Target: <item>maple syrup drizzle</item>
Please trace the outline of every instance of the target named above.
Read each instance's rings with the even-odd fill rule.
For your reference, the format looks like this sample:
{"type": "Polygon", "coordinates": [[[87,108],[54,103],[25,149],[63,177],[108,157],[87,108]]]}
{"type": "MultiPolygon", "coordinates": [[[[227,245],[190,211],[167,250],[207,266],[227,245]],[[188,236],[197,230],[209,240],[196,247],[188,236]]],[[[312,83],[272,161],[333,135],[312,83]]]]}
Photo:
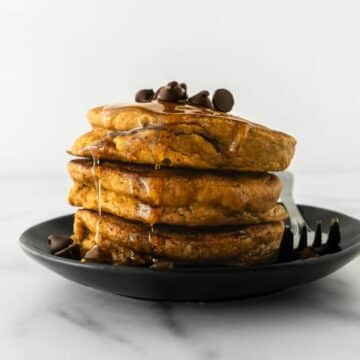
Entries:
{"type": "MultiPolygon", "coordinates": [[[[190,115],[214,117],[238,121],[247,124],[242,131],[236,133],[230,144],[228,150],[230,154],[239,151],[243,140],[252,126],[258,126],[244,119],[229,114],[225,114],[209,109],[195,107],[187,105],[166,104],[157,102],[143,104],[105,106],[101,108],[101,127],[106,128],[114,115],[120,112],[124,109],[133,108],[139,108],[139,110],[146,110],[157,115],[158,122],[153,125],[139,119],[135,127],[125,130],[109,130],[103,138],[83,148],[81,152],[90,154],[92,158],[92,171],[96,191],[98,220],[97,218],[95,237],[95,243],[94,247],[98,246],[100,238],[100,226],[102,214],[101,203],[101,179],[97,170],[100,165],[100,158],[102,151],[106,145],[118,136],[125,136],[139,133],[149,130],[166,130],[166,132],[159,131],[154,141],[149,144],[154,162],[154,166],[155,170],[160,170],[161,166],[164,162],[166,153],[169,146],[178,132],[176,127],[180,123],[177,121],[166,122],[166,118],[178,117],[182,114],[186,115],[190,115]],[[167,138],[162,139],[163,135],[167,138]]],[[[147,218],[150,224],[148,230],[148,241],[151,246],[154,229],[154,225],[158,219],[158,209],[146,204],[140,204],[138,211],[142,218],[147,218]]],[[[146,192],[150,195],[150,188],[147,182],[140,178],[141,185],[144,187],[146,192]]],[[[134,190],[134,180],[131,176],[129,179],[130,192],[133,196],[134,190]]],[[[129,241],[135,241],[134,235],[130,234],[129,241]]],[[[136,253],[130,251],[130,258],[133,259],[136,253]]],[[[196,121],[193,125],[199,125],[196,121]]]]}
{"type": "Polygon", "coordinates": [[[100,177],[96,175],[96,169],[100,164],[100,160],[94,158],[93,161],[94,161],[95,185],[96,192],[97,196],[97,204],[98,220],[96,226],[95,241],[98,245],[100,227],[100,223],[102,214],[101,203],[101,179],[100,177]]]}
{"type": "Polygon", "coordinates": [[[96,151],[100,150],[95,146],[91,145],[86,147],[86,150],[90,152],[92,159],[92,167],[91,169],[94,181],[94,184],[96,192],[97,209],[98,217],[96,223],[95,237],[94,238],[95,243],[94,247],[98,246],[100,238],[100,224],[102,215],[102,211],[101,204],[102,206],[101,193],[101,179],[99,175],[98,177],[97,170],[100,165],[100,160],[96,155],[96,151]]]}
{"type": "Polygon", "coordinates": [[[180,115],[182,114],[187,115],[212,117],[235,120],[238,121],[247,122],[250,124],[255,124],[248,120],[232,114],[220,112],[209,108],[187,104],[181,104],[174,102],[165,102],[154,100],[155,101],[144,103],[134,103],[128,104],[124,103],[107,105],[96,108],[96,110],[101,112],[101,119],[104,126],[106,126],[108,121],[115,115],[124,109],[137,109],[140,111],[146,111],[160,115],[180,115]]]}
{"type": "MultiPolygon", "coordinates": [[[[113,120],[117,122],[121,119],[117,117],[123,112],[131,110],[139,112],[139,117],[135,116],[136,120],[131,129],[117,130],[109,130],[105,137],[92,144],[100,147],[112,141],[116,136],[124,136],[136,134],[150,129],[159,130],[164,129],[165,131],[159,131],[157,135],[148,145],[151,150],[155,169],[159,170],[161,166],[165,164],[167,150],[176,135],[179,134],[179,125],[194,125],[202,127],[201,117],[222,119],[225,121],[234,121],[242,125],[234,133],[233,138],[227,146],[220,145],[220,150],[224,156],[237,156],[241,150],[247,136],[252,127],[266,128],[263,126],[252,122],[246,119],[228,113],[224,113],[203,107],[166,102],[153,101],[149,103],[119,104],[101,106],[90,111],[89,115],[90,123],[95,127],[111,129],[113,120]],[[150,123],[146,113],[155,116],[155,123],[150,123]],[[192,115],[192,119],[185,120],[188,115],[192,115]]],[[[206,132],[198,134],[204,137],[206,141],[211,141],[211,136],[207,139],[206,132]]],[[[128,149],[126,158],[127,160],[131,160],[130,148],[128,149]]]]}
{"type": "Polygon", "coordinates": [[[246,125],[241,131],[236,132],[229,146],[228,151],[230,154],[233,153],[239,153],[241,149],[241,145],[245,138],[246,139],[247,138],[249,130],[250,130],[250,126],[246,125]]]}

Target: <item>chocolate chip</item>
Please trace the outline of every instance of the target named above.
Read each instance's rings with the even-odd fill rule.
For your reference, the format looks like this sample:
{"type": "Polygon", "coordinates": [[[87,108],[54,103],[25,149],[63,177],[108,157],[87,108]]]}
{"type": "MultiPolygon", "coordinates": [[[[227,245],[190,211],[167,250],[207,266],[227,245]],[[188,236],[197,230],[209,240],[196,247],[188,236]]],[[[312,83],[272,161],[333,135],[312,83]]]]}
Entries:
{"type": "Polygon", "coordinates": [[[64,249],[70,245],[71,243],[72,245],[72,240],[68,237],[63,236],[59,235],[49,235],[48,238],[48,240],[50,251],[53,254],[59,251],[64,249]]]}
{"type": "Polygon", "coordinates": [[[172,81],[167,84],[167,85],[171,87],[172,88],[176,87],[178,84],[178,82],[176,81],[172,81]]]}
{"type": "Polygon", "coordinates": [[[141,103],[151,102],[153,100],[154,96],[154,90],[152,89],[142,89],[137,92],[135,96],[135,101],[141,103]]]}
{"type": "Polygon", "coordinates": [[[80,248],[78,244],[72,244],[67,247],[53,254],[56,256],[78,260],[80,260],[80,248]]]}
{"type": "Polygon", "coordinates": [[[334,246],[330,247],[326,244],[315,249],[316,251],[320,256],[330,254],[335,253],[341,250],[341,247],[337,245],[338,246],[334,246]]]}
{"type": "Polygon", "coordinates": [[[171,160],[168,158],[164,158],[161,162],[162,165],[169,166],[171,165],[171,160]]]}
{"type": "Polygon", "coordinates": [[[158,97],[158,95],[160,91],[162,88],[163,87],[161,87],[157,89],[154,95],[154,99],[157,99],[158,97]]]}
{"type": "Polygon", "coordinates": [[[157,269],[173,269],[175,265],[173,261],[161,260],[157,259],[153,259],[153,263],[150,267],[150,268],[157,269]]]}
{"type": "Polygon", "coordinates": [[[315,249],[318,255],[323,256],[321,255],[325,255],[329,253],[329,248],[325,245],[320,245],[322,246],[318,247],[315,249]]]}
{"type": "Polygon", "coordinates": [[[99,247],[100,246],[96,245],[89,250],[85,253],[84,258],[86,260],[90,261],[107,262],[111,262],[111,259],[107,256],[104,253],[99,247]]]}
{"type": "Polygon", "coordinates": [[[212,104],[209,98],[209,92],[205,90],[203,90],[188,99],[189,104],[197,106],[201,106],[209,108],[213,108],[212,104]]]}
{"type": "Polygon", "coordinates": [[[215,109],[222,112],[229,112],[232,108],[234,104],[234,100],[233,96],[228,90],[224,89],[217,89],[214,94],[212,100],[215,109]]]}
{"type": "Polygon", "coordinates": [[[157,97],[158,100],[168,102],[174,102],[178,100],[179,98],[179,94],[176,92],[171,89],[173,88],[165,87],[161,87],[158,92],[157,97]]]}
{"type": "Polygon", "coordinates": [[[304,248],[297,253],[299,254],[297,254],[300,259],[305,259],[313,257],[315,257],[319,256],[317,252],[311,247],[306,247],[304,248]]]}
{"type": "Polygon", "coordinates": [[[175,81],[172,81],[165,86],[158,89],[155,95],[158,100],[168,102],[176,102],[179,100],[183,100],[187,98],[186,89],[184,88],[175,81]]]}
{"type": "Polygon", "coordinates": [[[85,253],[84,258],[84,259],[89,260],[99,260],[100,255],[100,251],[98,246],[96,245],[89,250],[85,253]]]}
{"type": "Polygon", "coordinates": [[[181,87],[186,91],[187,90],[187,86],[186,83],[180,83],[180,87],[181,87]]]}

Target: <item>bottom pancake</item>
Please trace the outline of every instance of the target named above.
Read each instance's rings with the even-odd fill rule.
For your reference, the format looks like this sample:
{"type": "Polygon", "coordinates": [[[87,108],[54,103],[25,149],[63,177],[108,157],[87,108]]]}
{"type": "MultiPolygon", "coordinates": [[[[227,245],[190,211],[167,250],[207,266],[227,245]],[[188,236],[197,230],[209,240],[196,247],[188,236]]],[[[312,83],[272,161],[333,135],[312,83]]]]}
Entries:
{"type": "Polygon", "coordinates": [[[117,264],[149,265],[166,261],[188,264],[210,263],[214,262],[233,263],[248,265],[265,262],[275,255],[279,247],[284,229],[284,225],[282,221],[270,223],[242,226],[233,226],[210,228],[190,228],[160,225],[156,225],[152,227],[142,223],[126,220],[119,217],[107,214],[100,216],[96,212],[88,210],[80,210],[75,214],[73,241],[80,245],[82,256],[86,259],[117,264]]]}

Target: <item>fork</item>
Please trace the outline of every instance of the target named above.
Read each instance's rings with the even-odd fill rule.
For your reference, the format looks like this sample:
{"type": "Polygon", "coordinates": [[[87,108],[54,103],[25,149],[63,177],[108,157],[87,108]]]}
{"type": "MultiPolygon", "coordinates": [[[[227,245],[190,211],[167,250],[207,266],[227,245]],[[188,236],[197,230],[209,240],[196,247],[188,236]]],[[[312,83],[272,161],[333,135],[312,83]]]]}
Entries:
{"type": "Polygon", "coordinates": [[[321,220],[317,220],[315,232],[306,221],[295,203],[293,195],[294,181],[294,175],[290,172],[281,172],[276,174],[281,178],[283,186],[281,196],[281,200],[288,213],[290,226],[286,226],[279,250],[279,261],[287,261],[295,259],[299,257],[306,257],[322,255],[333,253],[340,250],[339,244],[341,239],[339,221],[337,218],[332,218],[328,233],[322,232],[322,225],[321,220]],[[325,244],[322,242],[324,238],[327,238],[325,244]]]}

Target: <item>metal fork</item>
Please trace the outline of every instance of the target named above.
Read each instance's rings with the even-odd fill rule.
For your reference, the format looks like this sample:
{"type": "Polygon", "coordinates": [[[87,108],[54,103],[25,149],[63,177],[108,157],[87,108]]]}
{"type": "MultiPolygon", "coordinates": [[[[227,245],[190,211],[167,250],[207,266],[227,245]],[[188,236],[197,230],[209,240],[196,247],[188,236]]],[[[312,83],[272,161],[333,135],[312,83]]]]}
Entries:
{"type": "Polygon", "coordinates": [[[308,250],[305,257],[313,255],[316,256],[335,252],[340,250],[339,244],[341,239],[339,221],[337,218],[332,218],[328,233],[322,232],[321,219],[317,223],[315,231],[311,228],[302,215],[294,200],[293,194],[294,182],[294,177],[292,173],[288,172],[282,172],[277,174],[281,179],[283,186],[281,196],[281,200],[288,213],[290,226],[286,226],[279,251],[279,261],[288,261],[299,257],[306,250],[308,250]],[[325,243],[321,242],[324,238],[328,238],[325,243]]]}

